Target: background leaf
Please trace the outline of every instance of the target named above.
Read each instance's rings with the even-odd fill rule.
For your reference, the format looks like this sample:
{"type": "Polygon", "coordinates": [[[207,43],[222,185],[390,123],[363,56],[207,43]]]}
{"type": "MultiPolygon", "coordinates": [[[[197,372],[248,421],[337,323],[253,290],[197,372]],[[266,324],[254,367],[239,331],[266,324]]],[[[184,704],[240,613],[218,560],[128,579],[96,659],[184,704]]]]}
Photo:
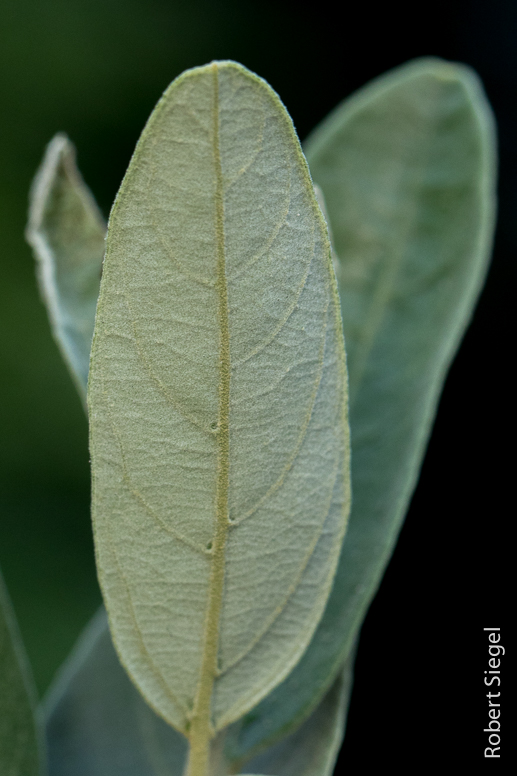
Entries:
{"type": "Polygon", "coordinates": [[[346,405],[343,343],[326,229],[291,121],[274,92],[262,80],[232,62],[190,70],[171,85],[151,117],[136,150],[111,214],[89,377],[94,528],[99,573],[117,651],[138,687],[156,710],[190,738],[196,769],[205,755],[212,717],[217,731],[248,711],[289,672],[302,654],[321,616],[334,574],[348,507],[346,405]]]}
{"type": "Polygon", "coordinates": [[[84,183],[75,164],[75,149],[65,135],[58,133],[50,143],[31,190],[29,221],[26,234],[38,261],[38,276],[41,294],[46,304],[54,336],[71,371],[81,395],[85,400],[85,387],[87,380],[96,306],[98,298],[106,228],[103,218],[89,190],[84,183]]]}
{"type": "Polygon", "coordinates": [[[310,716],[298,729],[246,764],[246,770],[270,776],[331,776],[344,735],[346,716],[353,680],[353,655],[351,653],[343,670],[338,676],[333,685],[310,716]]]}
{"type": "MultiPolygon", "coordinates": [[[[133,685],[119,661],[112,644],[105,612],[102,607],[85,630],[68,660],[61,670],[45,700],[45,710],[50,776],[180,776],[183,772],[187,751],[187,740],[154,713],[133,685]]],[[[278,776],[326,776],[331,773],[343,734],[346,712],[352,679],[351,658],[345,669],[318,708],[297,732],[246,764],[245,769],[278,776]]],[[[228,763],[228,772],[235,773],[239,768],[239,762],[228,763]]],[[[227,735],[234,732],[231,725],[227,735]]]]}
{"type": "Polygon", "coordinates": [[[0,576],[0,773],[4,776],[37,776],[42,773],[40,769],[40,740],[35,714],[35,694],[29,669],[23,647],[1,575],[0,576]]]}
{"type": "Polygon", "coordinates": [[[46,725],[50,776],[159,776],[178,776],[182,775],[187,749],[187,740],[153,712],[129,679],[118,658],[112,645],[105,612],[103,607],[91,621],[54,683],[45,701],[46,725]]]}
{"type": "Polygon", "coordinates": [[[446,372],[468,323],[486,272],[494,228],[495,144],[492,114],[476,75],[464,66],[426,59],[407,64],[373,82],[339,106],[306,142],[305,149],[313,178],[324,193],[339,262],[338,278],[351,394],[350,410],[353,506],[333,589],[324,615],[307,652],[288,678],[243,721],[241,735],[231,754],[236,757],[274,740],[311,711],[349,652],[391,554],[417,478],[446,372]]]}

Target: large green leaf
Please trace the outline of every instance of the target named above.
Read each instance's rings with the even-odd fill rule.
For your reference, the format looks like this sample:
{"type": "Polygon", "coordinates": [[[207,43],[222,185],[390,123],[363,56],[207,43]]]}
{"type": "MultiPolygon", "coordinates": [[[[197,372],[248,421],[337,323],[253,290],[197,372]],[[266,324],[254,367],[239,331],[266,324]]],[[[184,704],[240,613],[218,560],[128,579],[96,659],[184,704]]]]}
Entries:
{"type": "MultiPolygon", "coordinates": [[[[186,759],[188,740],[153,712],[133,685],[119,661],[111,642],[105,612],[102,608],[86,628],[77,645],[55,681],[45,701],[50,776],[181,776],[186,759]]],[[[299,731],[246,765],[245,769],[258,769],[265,774],[273,773],[277,776],[326,776],[331,773],[343,734],[347,703],[351,685],[351,672],[349,664],[331,690],[299,731]]],[[[243,764],[227,761],[220,773],[235,773],[243,764]]]]}
{"type": "Polygon", "coordinates": [[[111,213],[91,359],[89,384],[94,530],[99,574],[117,653],[145,698],[165,719],[189,736],[191,748],[190,774],[204,773],[210,737],[253,707],[289,673],[305,651],[323,611],[333,579],[341,545],[349,499],[345,368],[341,326],[327,231],[291,120],[273,90],[263,81],[235,63],[216,63],[186,72],[170,86],[146,125],[111,213]]]}
{"type": "Polygon", "coordinates": [[[40,765],[40,741],[38,728],[35,716],[35,694],[26,657],[3,581],[0,574],[0,775],[5,776],[37,776],[41,774],[40,765]]]}
{"type": "Polygon", "coordinates": [[[38,262],[38,279],[42,296],[46,304],[54,336],[71,371],[81,395],[84,400],[96,306],[99,290],[106,227],[99,210],[89,190],[84,183],[76,167],[74,147],[65,135],[58,133],[50,143],[31,190],[29,220],[26,234],[38,262]]]}
{"type": "Polygon", "coordinates": [[[309,714],[335,676],[350,649],[390,557],[418,475],[446,372],[468,323],[485,276],[491,248],[495,206],[495,144],[492,114],[476,75],[467,67],[428,58],[407,64],[369,84],[336,109],[304,145],[313,178],[324,192],[339,262],[338,278],[351,394],[350,411],[353,506],[333,590],[311,645],[290,676],[243,721],[241,734],[231,756],[244,755],[282,735],[309,714]]]}

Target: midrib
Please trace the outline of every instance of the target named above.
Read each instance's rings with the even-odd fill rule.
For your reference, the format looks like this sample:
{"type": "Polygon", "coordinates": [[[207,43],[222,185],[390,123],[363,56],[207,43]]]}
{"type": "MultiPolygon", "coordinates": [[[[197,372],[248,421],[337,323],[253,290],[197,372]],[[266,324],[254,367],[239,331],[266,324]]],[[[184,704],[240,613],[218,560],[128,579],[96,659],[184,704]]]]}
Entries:
{"type": "Polygon", "coordinates": [[[212,114],[213,128],[213,155],[216,180],[215,201],[215,220],[217,259],[217,274],[216,289],[218,296],[218,317],[220,332],[220,353],[219,404],[217,438],[218,447],[216,497],[216,521],[212,552],[212,559],[201,669],[189,730],[190,748],[186,776],[206,776],[209,763],[210,742],[214,734],[211,722],[211,703],[214,681],[217,674],[217,658],[219,635],[219,626],[222,604],[225,563],[225,550],[229,525],[228,512],[229,455],[230,350],[229,345],[228,301],[225,260],[223,179],[221,165],[219,142],[219,88],[217,63],[212,63],[212,69],[214,93],[212,114]]]}

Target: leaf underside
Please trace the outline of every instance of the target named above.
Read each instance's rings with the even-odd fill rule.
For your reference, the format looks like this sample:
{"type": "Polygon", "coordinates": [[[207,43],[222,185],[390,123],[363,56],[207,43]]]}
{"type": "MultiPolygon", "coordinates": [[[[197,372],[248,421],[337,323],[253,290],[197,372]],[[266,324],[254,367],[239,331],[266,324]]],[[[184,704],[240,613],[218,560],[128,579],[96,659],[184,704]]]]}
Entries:
{"type": "Polygon", "coordinates": [[[344,531],[349,499],[345,365],[338,303],[326,229],[291,121],[274,92],[263,81],[235,63],[214,63],[185,73],[171,85],[153,113],[137,147],[111,214],[92,353],[88,393],[93,481],[93,519],[99,574],[117,652],[132,678],[152,707],[176,728],[199,742],[243,715],[288,674],[304,652],[321,615],[331,586],[344,531]]]}
{"type": "MultiPolygon", "coordinates": [[[[131,682],[119,661],[111,642],[105,611],[101,609],[89,624],[54,684],[45,702],[50,776],[172,776],[183,773],[187,752],[187,740],[154,713],[131,682]]],[[[351,659],[319,706],[298,731],[248,763],[227,762],[225,772],[250,771],[278,776],[330,776],[341,743],[352,680],[351,659]]]]}
{"type": "Polygon", "coordinates": [[[352,510],[331,597],[309,648],[290,676],[242,721],[241,735],[231,754],[236,757],[267,745],[311,712],[333,680],[349,652],[390,557],[413,491],[446,373],[468,323],[488,268],[495,217],[495,137],[492,113],[478,79],[469,68],[430,58],[407,63],[366,86],[338,107],[304,144],[313,179],[323,191],[338,259],[338,281],[345,338],[350,389],[350,424],[352,439],[352,510]]]}

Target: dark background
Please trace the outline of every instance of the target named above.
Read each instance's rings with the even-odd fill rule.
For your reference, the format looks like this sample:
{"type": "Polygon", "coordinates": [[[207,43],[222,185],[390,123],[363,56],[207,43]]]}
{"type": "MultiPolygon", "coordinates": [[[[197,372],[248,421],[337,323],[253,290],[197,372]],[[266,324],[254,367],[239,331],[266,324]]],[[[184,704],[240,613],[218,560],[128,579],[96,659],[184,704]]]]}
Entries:
{"type": "MultiPolygon", "coordinates": [[[[45,311],[37,295],[31,254],[23,239],[29,186],[46,144],[56,131],[66,131],[77,146],[81,170],[107,216],[141,129],[162,91],[182,70],[216,59],[236,59],[269,81],[287,107],[302,138],[343,98],[375,76],[416,56],[433,55],[468,63],[479,72],[498,120],[500,145],[500,208],[494,258],[487,285],[446,384],[419,484],[395,554],[363,628],[346,740],[338,763],[341,770],[392,764],[406,767],[482,761],[486,707],[482,680],[487,660],[485,627],[507,627],[506,591],[509,577],[513,427],[510,411],[510,369],[514,352],[510,316],[514,306],[517,192],[517,2],[414,2],[410,12],[398,2],[302,6],[299,2],[211,0],[0,0],[0,559],[41,694],[100,600],[95,575],[89,517],[89,479],[86,418],[50,334],[45,311]]],[[[510,745],[507,727],[505,754],[510,745]]]]}

